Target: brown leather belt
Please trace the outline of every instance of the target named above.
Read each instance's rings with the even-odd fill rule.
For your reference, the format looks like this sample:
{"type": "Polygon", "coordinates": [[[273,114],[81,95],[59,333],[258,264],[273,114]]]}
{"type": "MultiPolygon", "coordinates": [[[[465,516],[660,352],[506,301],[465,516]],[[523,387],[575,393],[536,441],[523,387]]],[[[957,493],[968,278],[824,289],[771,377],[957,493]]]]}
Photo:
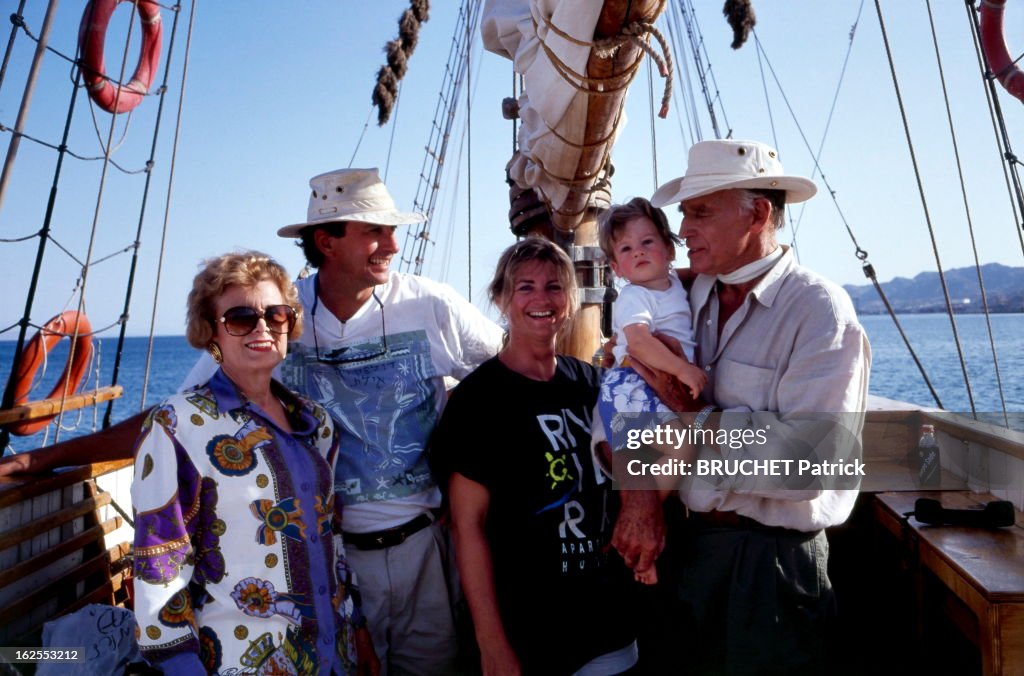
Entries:
{"type": "Polygon", "coordinates": [[[357,533],[343,532],[345,544],[361,550],[377,550],[395,546],[401,544],[412,535],[429,526],[433,521],[429,515],[425,513],[404,524],[391,528],[379,531],[363,533],[357,533]]]}
{"type": "Polygon", "coordinates": [[[688,521],[694,525],[701,528],[755,529],[760,530],[770,528],[753,519],[738,514],[732,511],[714,511],[706,512],[688,511],[688,521]]]}

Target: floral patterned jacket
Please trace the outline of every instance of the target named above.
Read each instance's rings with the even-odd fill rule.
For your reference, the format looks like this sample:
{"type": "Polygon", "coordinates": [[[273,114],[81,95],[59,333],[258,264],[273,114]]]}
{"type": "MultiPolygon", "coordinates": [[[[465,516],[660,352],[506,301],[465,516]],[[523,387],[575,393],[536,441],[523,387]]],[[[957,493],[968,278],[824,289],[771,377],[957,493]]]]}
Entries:
{"type": "Polygon", "coordinates": [[[246,399],[220,369],[207,384],[167,399],[150,414],[137,443],[132,497],[136,515],[134,574],[139,642],[145,658],[171,673],[263,674],[350,673],[355,670],[354,629],[363,623],[352,578],[346,560],[340,530],[341,504],[334,499],[333,478],[339,439],[329,416],[322,408],[273,381],[272,390],[284,404],[294,431],[289,433],[276,426],[260,408],[246,399]]]}

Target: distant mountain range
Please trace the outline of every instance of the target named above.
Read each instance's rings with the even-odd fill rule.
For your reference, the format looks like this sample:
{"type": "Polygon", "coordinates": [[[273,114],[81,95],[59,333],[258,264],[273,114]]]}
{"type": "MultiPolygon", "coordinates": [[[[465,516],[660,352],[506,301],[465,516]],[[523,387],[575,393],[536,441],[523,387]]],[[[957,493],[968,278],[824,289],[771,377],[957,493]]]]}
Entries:
{"type": "MultiPolygon", "coordinates": [[[[938,272],[922,272],[911,279],[899,277],[880,285],[897,313],[918,313],[947,312],[938,272]]],[[[1024,267],[1011,267],[996,263],[982,265],[981,272],[990,311],[1002,313],[1011,312],[1024,312],[1024,267]]],[[[982,313],[983,308],[977,270],[972,267],[947,270],[944,274],[954,312],[961,313],[982,313]]],[[[851,297],[858,312],[862,314],[881,314],[886,310],[873,284],[859,285],[843,285],[851,297]]]]}

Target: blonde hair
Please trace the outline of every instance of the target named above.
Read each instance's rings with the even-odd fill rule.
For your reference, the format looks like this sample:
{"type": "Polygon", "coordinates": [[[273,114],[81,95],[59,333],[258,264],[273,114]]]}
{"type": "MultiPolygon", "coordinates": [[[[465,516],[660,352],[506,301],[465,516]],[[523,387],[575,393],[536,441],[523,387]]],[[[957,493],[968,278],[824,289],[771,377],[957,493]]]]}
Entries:
{"type": "Polygon", "coordinates": [[[574,267],[570,258],[559,246],[548,240],[538,236],[530,236],[509,247],[501,254],[492,280],[488,287],[489,298],[495,306],[504,311],[512,295],[515,274],[522,265],[534,262],[550,263],[555,266],[557,275],[567,296],[569,319],[574,316],[579,307],[579,302],[574,267]]]}
{"type": "Polygon", "coordinates": [[[655,207],[646,199],[642,197],[635,197],[625,204],[615,205],[601,213],[598,218],[599,232],[599,246],[610,261],[615,261],[614,245],[626,223],[636,218],[642,217],[648,219],[654,226],[658,234],[668,249],[674,253],[674,247],[682,243],[679,237],[671,230],[665,213],[659,208],[655,207]]]}
{"type": "Polygon", "coordinates": [[[198,349],[206,349],[215,334],[216,312],[216,301],[229,286],[254,287],[261,282],[267,280],[274,282],[280,290],[286,304],[290,305],[296,312],[296,322],[288,340],[295,340],[301,335],[303,326],[303,312],[298,300],[298,293],[285,268],[268,255],[255,251],[242,251],[223,255],[205,260],[200,265],[200,270],[195,277],[187,300],[186,337],[190,345],[198,349]]]}

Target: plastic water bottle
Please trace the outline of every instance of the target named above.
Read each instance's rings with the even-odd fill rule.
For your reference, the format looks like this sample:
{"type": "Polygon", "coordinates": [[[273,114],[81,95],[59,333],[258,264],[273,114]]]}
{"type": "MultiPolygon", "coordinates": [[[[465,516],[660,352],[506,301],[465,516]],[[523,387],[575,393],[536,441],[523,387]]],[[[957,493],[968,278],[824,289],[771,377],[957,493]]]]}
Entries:
{"type": "Polygon", "coordinates": [[[922,487],[938,487],[941,482],[940,451],[935,437],[934,426],[929,424],[923,424],[920,429],[920,435],[916,450],[916,456],[914,464],[918,475],[918,484],[922,487]]]}

